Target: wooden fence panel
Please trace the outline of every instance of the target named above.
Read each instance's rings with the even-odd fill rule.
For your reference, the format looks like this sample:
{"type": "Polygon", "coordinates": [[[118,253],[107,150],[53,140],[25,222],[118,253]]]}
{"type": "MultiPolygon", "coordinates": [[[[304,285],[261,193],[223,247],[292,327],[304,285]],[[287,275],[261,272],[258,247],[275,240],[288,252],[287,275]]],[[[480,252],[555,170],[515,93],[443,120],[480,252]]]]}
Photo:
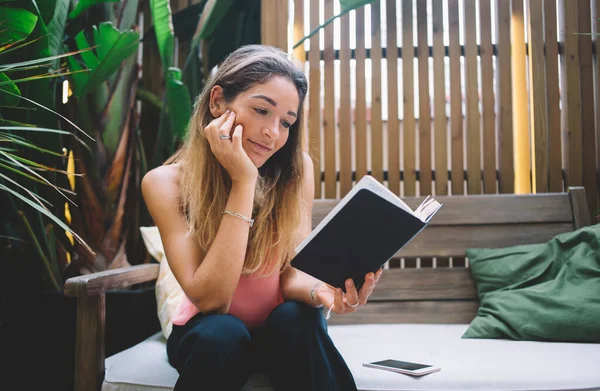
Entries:
{"type": "Polygon", "coordinates": [[[427,33],[428,24],[427,11],[427,0],[417,0],[417,27],[418,49],[418,77],[419,99],[419,148],[420,152],[419,165],[419,195],[428,195],[432,194],[431,133],[431,111],[429,87],[429,49],[427,33]]]}
{"type": "MultiPolygon", "coordinates": [[[[309,63],[309,132],[310,150],[314,163],[315,197],[322,198],[321,161],[321,102],[320,98],[321,84],[320,57],[319,34],[315,34],[310,38],[309,63]]],[[[310,2],[310,31],[319,26],[319,9],[318,4],[314,2],[310,2]]]]}
{"type": "Polygon", "coordinates": [[[534,177],[533,192],[547,192],[549,188],[548,179],[549,174],[548,167],[548,154],[546,90],[544,58],[544,33],[543,29],[544,17],[543,0],[528,0],[528,48],[529,80],[529,102],[534,153],[532,172],[534,177]]]}
{"type": "MultiPolygon", "coordinates": [[[[307,66],[310,82],[308,105],[310,144],[315,163],[316,197],[335,198],[346,194],[354,182],[369,172],[398,195],[434,194],[558,192],[568,185],[583,184],[587,190],[591,212],[598,209],[600,127],[599,123],[600,67],[593,43],[598,39],[577,33],[591,33],[600,0],[558,0],[558,8],[554,1],[532,0],[384,0],[361,7],[319,32],[325,39],[324,51],[319,49],[319,34],[311,38],[307,66]],[[418,121],[415,116],[415,104],[419,105],[418,121]],[[333,41],[341,43],[339,49],[333,47],[333,41]],[[340,30],[339,38],[334,35],[334,28],[340,30]]],[[[294,2],[294,39],[300,39],[310,16],[310,31],[332,15],[340,0],[308,3],[312,11],[305,13],[306,0],[294,2]],[[324,5],[325,15],[319,16],[319,5],[324,5]]],[[[406,262],[420,266],[432,264],[430,259],[413,260],[406,258],[406,262]]],[[[294,57],[301,59],[300,48],[294,51],[294,57]]]]}
{"type": "Polygon", "coordinates": [[[383,134],[382,111],[382,69],[381,34],[381,6],[379,0],[371,4],[371,60],[372,80],[371,113],[371,171],[374,178],[381,182],[383,181],[383,134]]]}
{"type": "Polygon", "coordinates": [[[524,9],[523,0],[512,0],[511,33],[512,53],[512,79],[513,113],[513,141],[515,168],[515,193],[519,194],[531,192],[530,168],[531,164],[531,159],[528,114],[528,108],[526,76],[526,55],[524,9]]]}
{"type": "Polygon", "coordinates": [[[481,157],[480,146],[481,136],[479,106],[479,97],[477,74],[478,74],[477,59],[477,43],[475,39],[477,33],[476,28],[476,0],[465,0],[464,7],[464,24],[465,48],[466,101],[466,122],[467,154],[467,190],[469,194],[480,194],[482,189],[481,182],[481,157]]]}
{"type": "Polygon", "coordinates": [[[339,149],[340,167],[340,197],[344,196],[352,189],[352,146],[351,142],[352,130],[351,84],[350,63],[351,56],[350,45],[350,16],[347,14],[340,19],[340,104],[339,127],[340,143],[339,149]]]}
{"type": "Polygon", "coordinates": [[[400,195],[400,135],[398,105],[398,54],[396,4],[396,0],[386,0],[387,52],[387,56],[388,104],[387,140],[388,146],[388,186],[395,194],[400,195]]]}
{"type": "Polygon", "coordinates": [[[441,1],[432,1],[432,8],[433,48],[433,69],[434,91],[434,131],[435,177],[435,195],[448,195],[448,139],[446,105],[445,73],[444,34],[443,28],[444,24],[444,3],[441,1]]]}
{"type": "Polygon", "coordinates": [[[498,146],[499,174],[499,181],[498,185],[499,193],[514,193],[514,187],[513,119],[512,100],[512,78],[511,55],[511,5],[509,1],[503,0],[495,0],[497,21],[496,30],[497,43],[496,64],[497,69],[496,76],[496,87],[498,146]]]}
{"type": "Polygon", "coordinates": [[[594,143],[595,135],[594,102],[593,69],[592,49],[591,30],[591,5],[590,0],[579,0],[579,24],[578,31],[582,34],[578,36],[580,59],[581,99],[581,127],[582,153],[581,157],[582,165],[583,186],[585,187],[590,213],[596,213],[598,208],[597,197],[597,189],[598,183],[596,165],[596,151],[594,143]]]}
{"type": "Polygon", "coordinates": [[[355,144],[356,146],[356,180],[358,180],[367,174],[367,115],[366,92],[366,69],[365,26],[365,11],[363,6],[356,10],[356,104],[356,116],[355,120],[356,138],[355,144]]]}
{"type": "Polygon", "coordinates": [[[567,0],[559,0],[559,14],[561,34],[561,40],[564,46],[564,52],[561,58],[562,85],[561,90],[563,94],[563,118],[562,122],[563,136],[563,163],[565,168],[566,186],[572,186],[582,185],[583,181],[582,164],[581,165],[582,148],[581,129],[582,125],[581,108],[580,65],[579,61],[578,26],[578,2],[567,0]]]}
{"type": "Polygon", "coordinates": [[[545,62],[548,121],[547,125],[548,129],[548,136],[549,174],[548,179],[550,192],[559,192],[563,191],[561,139],[561,119],[560,95],[559,86],[558,49],[557,24],[557,17],[556,2],[543,2],[544,9],[545,51],[546,55],[545,62]]]}
{"type": "Polygon", "coordinates": [[[451,154],[452,158],[451,169],[451,182],[452,194],[464,194],[464,167],[463,162],[464,156],[463,149],[464,143],[463,124],[461,74],[461,51],[459,37],[460,32],[459,15],[459,0],[448,0],[449,34],[450,89],[450,98],[451,146],[451,154]]]}
{"type": "MultiPolygon", "coordinates": [[[[325,41],[324,50],[324,118],[323,126],[324,144],[325,182],[325,198],[336,198],[337,194],[336,189],[337,185],[336,174],[336,133],[337,129],[335,107],[335,85],[334,62],[335,58],[334,45],[334,24],[332,23],[325,27],[324,36],[325,41]]],[[[334,0],[326,0],[324,10],[325,10],[324,19],[327,20],[333,16],[333,4],[334,0]]]]}
{"type": "Polygon", "coordinates": [[[415,135],[414,98],[414,51],[413,28],[413,5],[412,1],[402,1],[402,58],[403,90],[403,122],[402,126],[403,138],[403,165],[404,183],[403,192],[404,196],[412,196],[416,195],[416,155],[415,151],[416,143],[415,135]]]}
{"type": "Polygon", "coordinates": [[[483,143],[483,174],[484,184],[483,189],[484,193],[493,194],[497,193],[496,169],[496,140],[495,117],[495,103],[493,87],[493,48],[491,30],[492,25],[491,6],[491,0],[480,0],[480,21],[479,25],[480,35],[480,54],[482,107],[483,143]]]}

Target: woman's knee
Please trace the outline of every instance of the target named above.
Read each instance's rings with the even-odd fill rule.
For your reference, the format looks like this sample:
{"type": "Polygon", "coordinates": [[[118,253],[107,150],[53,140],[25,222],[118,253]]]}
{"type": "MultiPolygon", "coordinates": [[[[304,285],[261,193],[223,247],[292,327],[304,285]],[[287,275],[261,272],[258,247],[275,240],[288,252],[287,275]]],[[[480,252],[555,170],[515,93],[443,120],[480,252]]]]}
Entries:
{"type": "Polygon", "coordinates": [[[202,352],[210,354],[218,353],[223,354],[239,352],[249,346],[251,338],[248,330],[242,321],[238,318],[228,314],[223,315],[206,315],[188,334],[185,338],[193,338],[192,344],[192,348],[195,354],[202,352]]]}
{"type": "Polygon", "coordinates": [[[273,310],[267,321],[268,326],[276,330],[291,332],[296,332],[300,333],[318,328],[325,328],[326,325],[320,309],[295,301],[289,301],[280,305],[273,310]]]}

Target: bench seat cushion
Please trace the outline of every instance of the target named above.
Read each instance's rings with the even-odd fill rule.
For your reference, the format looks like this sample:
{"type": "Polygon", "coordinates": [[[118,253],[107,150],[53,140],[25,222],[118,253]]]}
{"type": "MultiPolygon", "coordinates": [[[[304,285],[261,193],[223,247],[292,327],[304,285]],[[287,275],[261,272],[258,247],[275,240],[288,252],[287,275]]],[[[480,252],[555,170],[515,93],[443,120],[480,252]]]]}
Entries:
{"type": "MultiPolygon", "coordinates": [[[[329,332],[354,374],[359,390],[366,391],[420,390],[570,390],[600,389],[600,372],[597,367],[600,360],[600,344],[590,344],[474,339],[460,338],[469,325],[431,325],[397,324],[393,325],[361,325],[329,326],[329,332]],[[390,372],[363,367],[363,363],[389,358],[432,364],[440,366],[442,371],[417,378],[390,372]]],[[[106,373],[102,391],[158,391],[171,390],[177,378],[177,372],[167,363],[165,341],[161,333],[157,333],[143,342],[106,360],[106,373]]],[[[250,391],[263,391],[272,390],[265,375],[254,375],[244,389],[250,391]]]]}

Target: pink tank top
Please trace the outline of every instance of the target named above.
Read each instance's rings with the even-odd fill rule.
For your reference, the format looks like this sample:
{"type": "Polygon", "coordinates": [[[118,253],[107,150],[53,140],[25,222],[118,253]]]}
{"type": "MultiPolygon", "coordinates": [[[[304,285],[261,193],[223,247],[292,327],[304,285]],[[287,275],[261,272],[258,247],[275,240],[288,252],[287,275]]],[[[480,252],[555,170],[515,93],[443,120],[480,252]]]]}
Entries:
{"type": "MultiPolygon", "coordinates": [[[[239,281],[228,313],[237,317],[243,321],[248,328],[252,329],[263,325],[273,309],[283,302],[280,286],[279,273],[275,272],[266,277],[262,276],[261,270],[249,275],[242,275],[239,281]]],[[[185,294],[178,312],[172,319],[173,325],[184,325],[191,318],[199,312],[195,306],[185,294]]]]}

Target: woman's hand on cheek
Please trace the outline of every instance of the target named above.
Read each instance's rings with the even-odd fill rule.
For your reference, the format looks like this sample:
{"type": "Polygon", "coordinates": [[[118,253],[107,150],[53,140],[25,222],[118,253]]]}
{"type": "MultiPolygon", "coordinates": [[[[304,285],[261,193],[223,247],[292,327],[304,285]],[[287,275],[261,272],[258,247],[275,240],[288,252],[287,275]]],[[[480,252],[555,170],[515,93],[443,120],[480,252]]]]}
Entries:
{"type": "Polygon", "coordinates": [[[321,304],[328,310],[332,307],[332,312],[339,314],[354,312],[361,306],[367,303],[368,299],[379,280],[382,273],[382,268],[375,273],[367,273],[365,276],[365,281],[359,292],[356,288],[352,279],[348,279],[345,283],[346,293],[340,288],[336,288],[327,284],[322,284],[317,292],[317,296],[321,304]]]}
{"type": "Polygon", "coordinates": [[[204,130],[212,151],[217,159],[230,175],[232,182],[237,182],[242,183],[246,181],[255,181],[258,175],[258,170],[243,148],[242,143],[243,126],[239,124],[232,130],[235,120],[236,114],[227,110],[224,114],[212,121],[204,130]]]}

